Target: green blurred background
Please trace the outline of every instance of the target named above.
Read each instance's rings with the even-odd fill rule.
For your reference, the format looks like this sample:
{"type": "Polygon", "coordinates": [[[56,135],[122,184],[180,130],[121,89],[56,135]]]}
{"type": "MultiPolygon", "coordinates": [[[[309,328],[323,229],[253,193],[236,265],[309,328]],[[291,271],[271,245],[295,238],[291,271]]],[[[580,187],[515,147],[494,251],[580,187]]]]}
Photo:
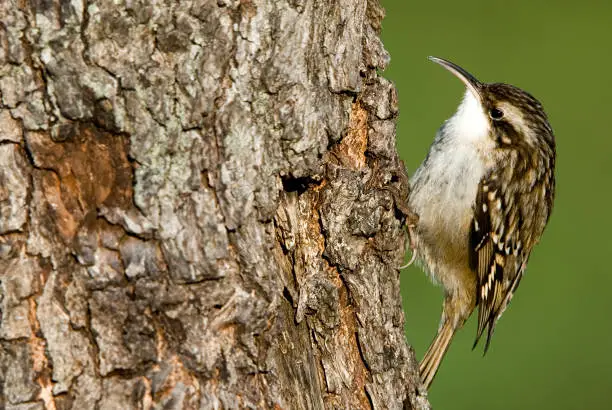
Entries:
{"type": "MultiPolygon", "coordinates": [[[[612,225],[610,218],[612,147],[612,2],[492,1],[444,1],[412,2],[404,0],[381,0],[387,13],[383,23],[383,41],[391,56],[391,64],[383,75],[395,82],[399,91],[400,115],[397,136],[400,153],[410,173],[421,163],[440,124],[453,113],[463,93],[461,82],[439,66],[427,61],[427,55],[441,56],[459,64],[483,81],[512,83],[534,94],[544,105],[556,134],[557,146],[557,196],[551,220],[542,240],[533,253],[525,276],[511,305],[498,324],[489,352],[482,358],[482,345],[475,351],[471,350],[476,330],[474,316],[456,337],[428,395],[435,409],[612,409],[612,272],[608,258],[612,253],[612,225]]],[[[402,272],[407,337],[420,359],[436,332],[442,305],[442,290],[432,285],[420,269],[412,267],[402,272]]]]}

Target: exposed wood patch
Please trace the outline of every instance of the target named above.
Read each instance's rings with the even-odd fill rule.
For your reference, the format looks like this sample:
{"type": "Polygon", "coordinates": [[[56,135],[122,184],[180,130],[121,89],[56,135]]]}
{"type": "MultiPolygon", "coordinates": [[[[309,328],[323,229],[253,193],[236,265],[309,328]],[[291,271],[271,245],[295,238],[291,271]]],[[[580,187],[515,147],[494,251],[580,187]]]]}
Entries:
{"type": "Polygon", "coordinates": [[[348,129],[345,136],[337,146],[333,152],[343,165],[355,169],[362,169],[366,164],[366,160],[365,153],[368,142],[368,111],[362,106],[360,102],[355,102],[352,106],[349,122],[348,129]]]}

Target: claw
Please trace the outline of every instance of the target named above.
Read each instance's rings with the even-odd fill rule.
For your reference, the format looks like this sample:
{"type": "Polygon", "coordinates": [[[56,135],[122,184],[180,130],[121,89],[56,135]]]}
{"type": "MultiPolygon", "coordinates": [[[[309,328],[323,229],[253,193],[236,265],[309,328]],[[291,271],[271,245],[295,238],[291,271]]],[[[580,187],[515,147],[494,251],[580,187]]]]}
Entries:
{"type": "Polygon", "coordinates": [[[410,239],[409,241],[409,245],[412,254],[410,259],[407,264],[400,266],[399,269],[402,270],[412,265],[416,259],[417,253],[416,245],[414,237],[415,237],[413,230],[413,228],[416,226],[412,224],[411,225],[407,225],[407,228],[410,239]]]}
{"type": "Polygon", "coordinates": [[[413,250],[412,253],[411,259],[405,264],[399,267],[400,271],[401,270],[405,269],[413,264],[416,258],[416,250],[413,250]]]}

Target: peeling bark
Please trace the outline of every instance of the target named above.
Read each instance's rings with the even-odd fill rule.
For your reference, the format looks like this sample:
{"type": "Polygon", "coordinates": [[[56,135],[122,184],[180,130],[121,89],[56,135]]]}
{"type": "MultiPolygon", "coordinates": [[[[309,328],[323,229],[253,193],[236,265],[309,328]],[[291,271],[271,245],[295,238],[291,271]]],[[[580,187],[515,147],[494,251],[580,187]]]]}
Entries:
{"type": "Polygon", "coordinates": [[[398,269],[404,250],[407,184],[404,168],[395,151],[396,92],[392,84],[377,74],[389,61],[378,36],[383,12],[377,0],[308,1],[198,0],[176,2],[7,0],[0,1],[0,294],[0,409],[175,409],[258,408],[309,409],[327,408],[428,409],[427,399],[418,393],[417,364],[404,336],[398,269]]]}

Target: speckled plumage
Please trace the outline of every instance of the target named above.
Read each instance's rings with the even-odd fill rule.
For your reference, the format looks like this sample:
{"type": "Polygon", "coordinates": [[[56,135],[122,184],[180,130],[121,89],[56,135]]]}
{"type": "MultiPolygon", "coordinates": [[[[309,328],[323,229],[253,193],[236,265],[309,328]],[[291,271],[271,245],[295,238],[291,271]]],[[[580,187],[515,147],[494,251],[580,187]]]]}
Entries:
{"type": "Polygon", "coordinates": [[[487,329],[486,352],[497,321],[509,303],[523,275],[531,250],[540,238],[549,219],[554,197],[555,142],[552,130],[540,103],[525,91],[507,84],[483,84],[459,67],[445,60],[432,58],[462,80],[467,86],[466,94],[456,113],[441,126],[425,160],[411,178],[410,207],[420,218],[412,233],[418,260],[435,281],[442,284],[445,294],[442,318],[437,335],[421,363],[421,375],[424,386],[429,387],[456,331],[460,328],[478,305],[478,328],[475,345],[487,329]]]}

